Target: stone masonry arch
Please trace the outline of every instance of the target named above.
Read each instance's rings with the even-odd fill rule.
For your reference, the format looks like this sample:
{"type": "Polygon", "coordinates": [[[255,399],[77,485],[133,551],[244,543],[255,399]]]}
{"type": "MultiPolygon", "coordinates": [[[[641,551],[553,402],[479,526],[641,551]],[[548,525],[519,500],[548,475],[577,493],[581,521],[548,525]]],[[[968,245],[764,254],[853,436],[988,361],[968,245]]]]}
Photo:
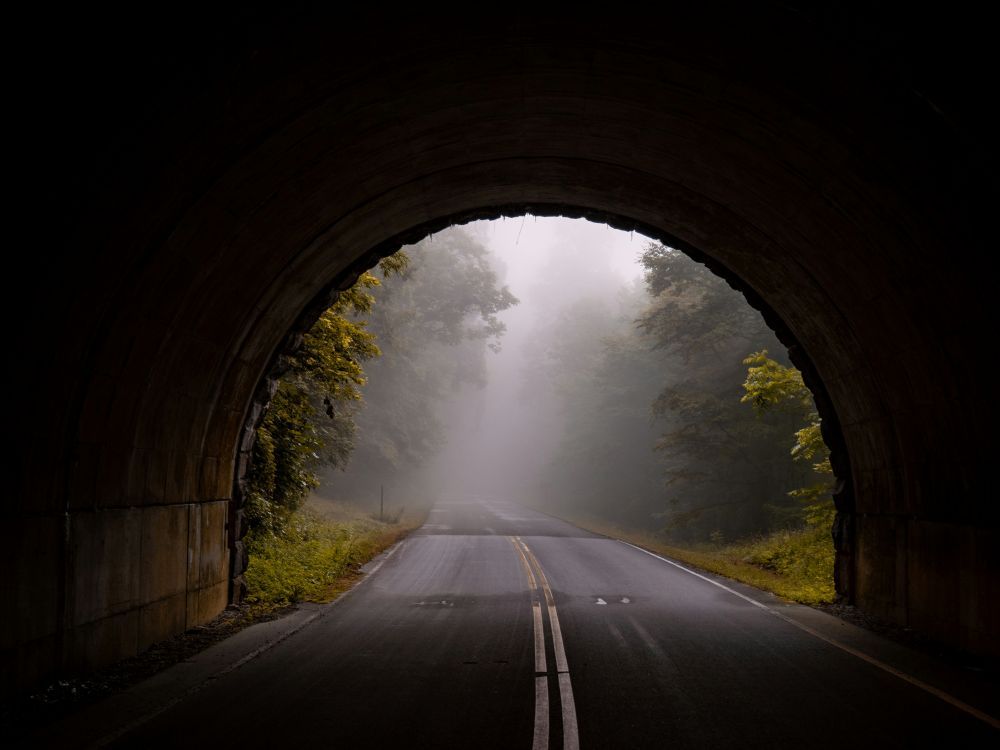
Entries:
{"type": "MultiPolygon", "coordinates": [[[[230,577],[239,570],[238,517],[230,505],[246,442],[288,335],[319,311],[331,293],[400,244],[453,221],[527,211],[587,216],[670,239],[741,288],[792,348],[831,427],[841,488],[839,586],[858,606],[960,648],[996,656],[1000,575],[996,504],[990,502],[993,405],[986,358],[992,155],[975,88],[984,73],[968,49],[944,62],[926,60],[929,23],[845,12],[813,15],[767,4],[669,12],[652,19],[536,13],[503,18],[396,16],[173,19],[132,42],[58,33],[25,87],[30,210],[24,214],[47,243],[44,253],[26,251],[16,310],[14,417],[19,426],[12,498],[5,503],[2,544],[7,587],[0,641],[10,691],[61,668],[89,668],[129,654],[216,614],[229,600],[230,577]]],[[[938,39],[962,41],[947,23],[933,27],[938,39]]]]}

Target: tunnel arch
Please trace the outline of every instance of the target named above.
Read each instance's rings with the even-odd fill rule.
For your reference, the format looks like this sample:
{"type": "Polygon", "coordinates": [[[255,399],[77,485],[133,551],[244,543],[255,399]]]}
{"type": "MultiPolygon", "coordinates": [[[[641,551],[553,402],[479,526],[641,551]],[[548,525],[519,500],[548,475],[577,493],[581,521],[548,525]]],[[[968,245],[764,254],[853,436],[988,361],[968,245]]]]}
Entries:
{"type": "Polygon", "coordinates": [[[24,338],[14,348],[35,365],[24,377],[14,417],[30,427],[17,451],[16,502],[4,518],[5,551],[16,582],[8,599],[22,616],[5,621],[0,646],[22,686],[60,666],[102,664],[211,617],[229,601],[230,546],[240,536],[228,511],[245,450],[287,335],[318,314],[334,290],[398,245],[451,222],[523,211],[590,216],[671,241],[737,285],[791,345],[833,433],[838,475],[845,479],[840,536],[842,590],[865,609],[965,649],[996,654],[998,621],[997,509],[989,502],[990,388],[983,350],[989,284],[978,254],[989,250],[989,154],[974,107],[901,45],[884,50],[878,17],[845,24],[768,5],[756,10],[685,10],[654,29],[637,29],[629,19],[540,15],[470,25],[466,19],[365,16],[344,26],[297,16],[209,30],[184,49],[154,38],[125,65],[115,53],[48,81],[46,116],[99,107],[67,132],[38,129],[48,149],[35,165],[42,173],[71,175],[40,194],[64,209],[49,225],[59,247],[36,259],[24,338]],[[50,344],[41,334],[68,322],[73,333],[50,344]],[[967,262],[943,263],[958,242],[967,262]]]}
{"type": "Polygon", "coordinates": [[[373,267],[373,263],[406,246],[416,244],[447,228],[475,221],[530,216],[554,216],[586,220],[627,232],[634,231],[682,252],[705,265],[743,295],[747,303],[760,314],[785,348],[812,394],[822,420],[821,427],[834,469],[834,500],[838,515],[831,532],[835,541],[836,559],[834,573],[836,591],[842,600],[850,602],[853,592],[853,524],[854,502],[849,453],[841,431],[839,419],[823,383],[810,358],[783,320],[754,289],[727,267],[663,229],[598,210],[553,204],[526,203],[475,209],[435,219],[379,242],[370,250],[359,255],[357,261],[325,285],[300,314],[275,350],[260,382],[254,390],[237,444],[232,501],[229,511],[231,556],[230,561],[230,602],[239,602],[243,595],[242,573],[248,564],[241,541],[245,529],[242,510],[245,499],[245,480],[251,459],[254,437],[282,375],[287,371],[287,357],[298,349],[304,335],[335,300],[339,292],[353,284],[361,273],[373,267]]]}

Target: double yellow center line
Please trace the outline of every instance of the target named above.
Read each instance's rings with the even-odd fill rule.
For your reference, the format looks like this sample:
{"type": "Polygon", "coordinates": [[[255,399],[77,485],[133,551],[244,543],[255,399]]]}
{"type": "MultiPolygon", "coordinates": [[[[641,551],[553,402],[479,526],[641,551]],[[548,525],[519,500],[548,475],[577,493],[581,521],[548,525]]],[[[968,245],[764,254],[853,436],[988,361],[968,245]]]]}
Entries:
{"type": "Polygon", "coordinates": [[[542,567],[532,552],[520,537],[508,537],[518,554],[525,572],[532,598],[535,667],[535,716],[533,750],[548,750],[551,729],[549,718],[549,672],[547,664],[545,635],[542,611],[542,597],[546,605],[556,668],[556,676],[560,699],[563,735],[563,750],[579,750],[579,737],[573,693],[558,615],[553,595],[542,567]]]}

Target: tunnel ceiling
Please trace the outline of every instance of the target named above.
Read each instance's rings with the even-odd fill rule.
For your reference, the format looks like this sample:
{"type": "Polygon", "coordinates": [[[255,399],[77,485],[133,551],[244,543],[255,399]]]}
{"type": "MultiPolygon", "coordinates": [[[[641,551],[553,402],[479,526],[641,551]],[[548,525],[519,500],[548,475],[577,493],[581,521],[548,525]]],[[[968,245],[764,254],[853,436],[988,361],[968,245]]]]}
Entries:
{"type": "MultiPolygon", "coordinates": [[[[887,15],[809,15],[781,5],[746,10],[687,10],[654,18],[528,14],[444,17],[174,19],[124,38],[54,36],[28,84],[34,230],[44,239],[42,253],[25,247],[24,326],[19,328],[24,395],[16,513],[33,515],[231,498],[241,436],[287,334],[379,255],[451,219],[523,211],[591,216],[642,229],[687,248],[743,289],[794,348],[839,424],[850,461],[856,515],[979,527],[996,523],[995,504],[983,501],[992,480],[985,471],[992,402],[983,359],[987,242],[992,160],[974,93],[981,69],[954,55],[943,69],[924,43],[930,24],[908,26],[887,15]]],[[[894,602],[900,582],[864,579],[878,601],[894,602]]]]}
{"type": "MultiPolygon", "coordinates": [[[[220,461],[214,496],[228,495],[227,462],[250,395],[287,330],[325,286],[372,262],[367,254],[442,218],[514,207],[612,214],[702,251],[731,272],[785,323],[826,383],[862,479],[900,484],[898,491],[880,491],[880,502],[947,515],[938,486],[903,468],[910,463],[948,465],[946,482],[970,455],[956,440],[935,446],[930,434],[952,419],[956,400],[973,388],[977,374],[962,338],[979,314],[969,284],[976,277],[942,252],[983,242],[968,235],[970,213],[978,168],[946,117],[891,68],[873,80],[871,56],[859,40],[835,36],[818,21],[775,12],[748,18],[677,18],[649,36],[627,21],[553,18],[471,25],[414,19],[317,28],[288,19],[272,28],[260,23],[222,35],[219,49],[195,34],[192,47],[158,47],[161,58],[128,49],[145,67],[98,50],[94,67],[104,78],[71,92],[84,99],[59,128],[79,126],[91,140],[70,156],[86,189],[70,197],[73,249],[46,282],[66,274],[74,284],[62,300],[78,333],[63,356],[82,367],[65,402],[51,405],[66,421],[63,438],[95,446],[112,437],[120,460],[130,461],[125,447],[189,455],[193,473],[201,456],[220,461]]],[[[116,466],[116,486],[73,490],[138,499],[146,488],[123,486],[116,466]]],[[[975,468],[960,474],[974,485],[975,468]]],[[[45,460],[53,458],[46,429],[45,460]]]]}

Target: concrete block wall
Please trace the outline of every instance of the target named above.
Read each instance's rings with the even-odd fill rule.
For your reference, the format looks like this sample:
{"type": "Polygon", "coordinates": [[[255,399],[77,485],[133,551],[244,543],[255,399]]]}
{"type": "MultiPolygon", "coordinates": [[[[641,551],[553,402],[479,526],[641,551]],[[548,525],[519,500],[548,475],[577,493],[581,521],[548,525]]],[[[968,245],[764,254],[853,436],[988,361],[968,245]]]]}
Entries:
{"type": "Polygon", "coordinates": [[[5,666],[5,693],[14,689],[13,685],[31,684],[58,668],[66,672],[84,672],[139,653],[152,644],[214,618],[227,604],[229,578],[228,501],[77,511],[57,517],[27,519],[22,523],[4,524],[2,544],[7,553],[4,569],[13,572],[3,598],[32,613],[32,617],[5,617],[0,625],[0,648],[5,666]]]}
{"type": "Polygon", "coordinates": [[[1000,529],[962,524],[918,520],[911,517],[858,514],[859,537],[856,557],[857,583],[852,595],[862,609],[890,621],[905,625],[925,636],[959,650],[995,658],[1000,657],[1000,581],[996,574],[1000,567],[1000,529]]]}

